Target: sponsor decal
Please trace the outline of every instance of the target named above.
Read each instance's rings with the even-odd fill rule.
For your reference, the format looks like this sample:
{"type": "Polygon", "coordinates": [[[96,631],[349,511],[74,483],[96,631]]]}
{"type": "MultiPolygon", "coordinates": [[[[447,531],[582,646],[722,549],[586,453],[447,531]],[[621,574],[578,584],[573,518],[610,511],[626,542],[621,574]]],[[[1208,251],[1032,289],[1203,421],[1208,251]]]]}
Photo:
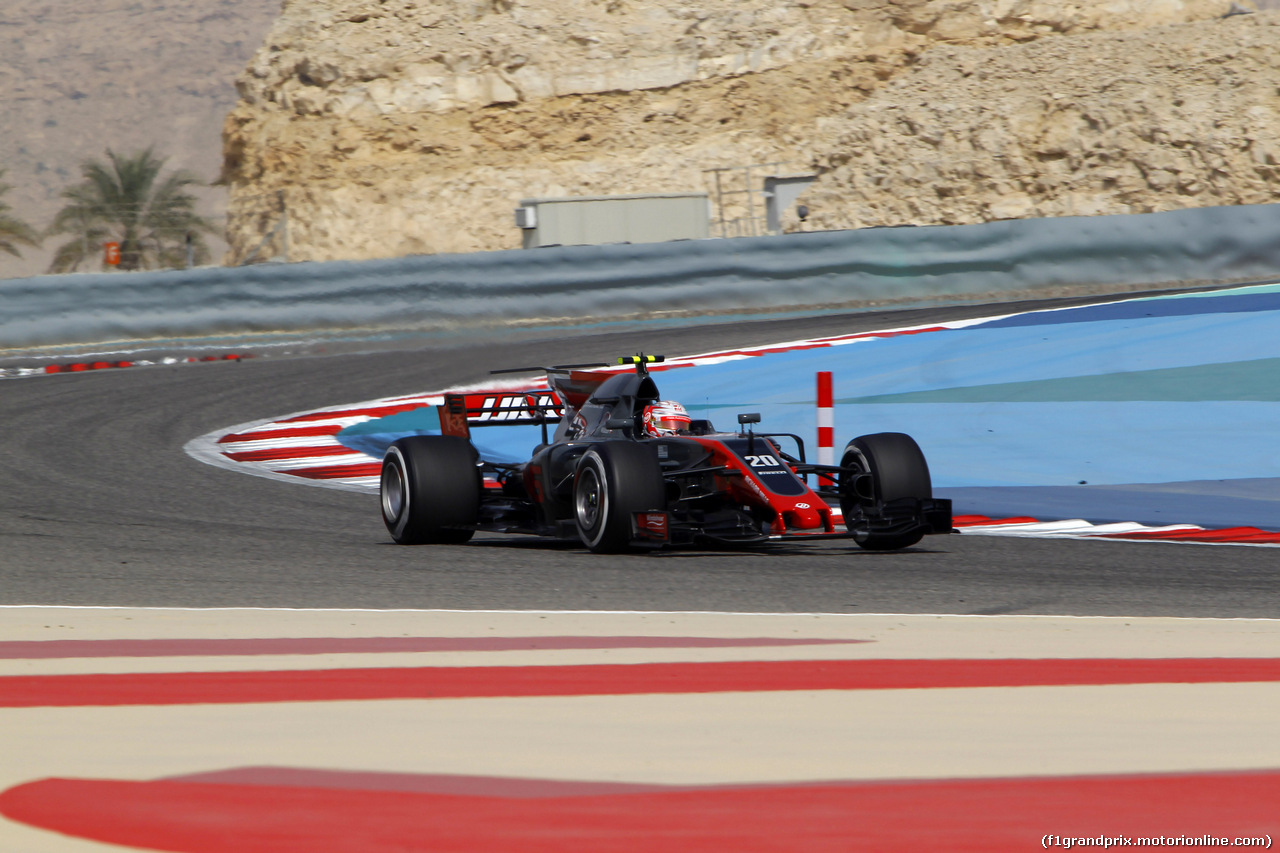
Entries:
{"type": "Polygon", "coordinates": [[[669,538],[669,515],[665,512],[638,512],[634,516],[636,534],[637,538],[666,542],[669,538]]]}
{"type": "Polygon", "coordinates": [[[490,394],[474,394],[464,396],[469,422],[534,422],[541,412],[552,418],[557,418],[561,416],[560,402],[551,391],[496,395],[490,394]]]}

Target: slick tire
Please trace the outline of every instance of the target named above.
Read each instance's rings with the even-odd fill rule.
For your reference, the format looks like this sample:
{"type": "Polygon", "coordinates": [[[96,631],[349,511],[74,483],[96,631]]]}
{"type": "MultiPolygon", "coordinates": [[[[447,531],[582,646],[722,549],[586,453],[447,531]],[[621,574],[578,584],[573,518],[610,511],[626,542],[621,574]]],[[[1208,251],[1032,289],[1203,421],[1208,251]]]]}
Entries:
{"type": "Polygon", "coordinates": [[[476,451],[468,440],[453,436],[413,436],[397,440],[390,446],[384,458],[380,483],[380,495],[383,520],[394,541],[403,545],[432,544],[460,544],[472,539],[478,518],[482,485],[476,451]]]}
{"type": "Polygon", "coordinates": [[[857,531],[863,518],[863,507],[904,498],[932,499],[931,479],[925,456],[914,439],[903,433],[879,433],[856,438],[846,446],[840,465],[871,475],[871,495],[857,494],[852,487],[852,475],[842,475],[840,485],[841,507],[847,529],[855,533],[855,539],[862,548],[870,550],[894,550],[913,546],[924,536],[923,530],[900,535],[857,531]]]}
{"type": "Polygon", "coordinates": [[[575,471],[573,493],[574,516],[580,540],[594,553],[617,553],[627,550],[632,540],[632,517],[635,512],[665,509],[665,489],[660,466],[653,451],[645,445],[626,442],[609,442],[594,446],[581,456],[575,471]]]}

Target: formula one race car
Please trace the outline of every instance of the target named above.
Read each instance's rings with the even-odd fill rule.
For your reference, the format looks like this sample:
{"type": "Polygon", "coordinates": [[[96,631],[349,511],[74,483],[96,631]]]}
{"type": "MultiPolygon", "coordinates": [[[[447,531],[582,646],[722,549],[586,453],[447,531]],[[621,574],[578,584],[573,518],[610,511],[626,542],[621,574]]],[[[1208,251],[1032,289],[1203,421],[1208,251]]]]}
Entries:
{"type": "Polygon", "coordinates": [[[917,442],[903,433],[865,435],[848,443],[838,466],[808,463],[799,436],[753,432],[760,414],[739,414],[740,432],[718,432],[709,421],[692,419],[679,404],[662,400],[647,367],[663,357],[642,355],[618,360],[635,366],[634,372],[601,372],[602,363],[493,372],[545,370],[550,385],[544,390],[512,395],[448,394],[439,410],[442,434],[402,437],[390,445],[382,465],[380,492],[384,522],[397,544],[464,543],[478,530],[539,535],[583,542],[594,553],[698,543],[725,545],[816,538],[852,538],[865,549],[884,550],[910,547],[926,534],[951,532],[951,501],[933,498],[928,467],[917,442]],[[542,442],[524,463],[495,462],[482,458],[470,440],[471,428],[516,424],[541,423],[542,442]],[[840,507],[844,530],[837,530],[834,507],[840,507]],[[555,423],[554,437],[547,438],[547,425],[555,423]]]}

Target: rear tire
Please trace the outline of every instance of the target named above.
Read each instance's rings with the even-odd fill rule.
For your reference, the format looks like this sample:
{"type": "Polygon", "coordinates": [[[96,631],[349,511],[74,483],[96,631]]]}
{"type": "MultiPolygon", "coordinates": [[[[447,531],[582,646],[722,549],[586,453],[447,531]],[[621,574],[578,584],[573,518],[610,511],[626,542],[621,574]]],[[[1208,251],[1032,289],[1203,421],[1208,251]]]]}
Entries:
{"type": "Polygon", "coordinates": [[[579,538],[594,553],[615,553],[627,550],[632,540],[632,518],[634,513],[653,510],[666,510],[665,489],[660,466],[653,451],[645,445],[619,441],[599,444],[590,448],[579,460],[575,472],[573,491],[574,514],[579,538]]]}
{"type": "Polygon", "coordinates": [[[478,454],[468,440],[454,436],[413,436],[397,440],[389,448],[383,462],[380,485],[380,494],[383,520],[394,541],[403,545],[428,544],[461,544],[471,539],[478,519],[482,480],[477,465],[478,454]]]}
{"type": "Polygon", "coordinates": [[[840,476],[839,487],[844,523],[860,546],[869,550],[894,550],[909,547],[920,541],[924,534],[923,530],[902,534],[869,532],[864,525],[864,508],[903,498],[932,499],[931,478],[923,452],[910,436],[900,433],[879,433],[856,438],[846,446],[840,467],[853,468],[870,475],[870,494],[856,492],[853,487],[853,476],[845,473],[840,476]]]}

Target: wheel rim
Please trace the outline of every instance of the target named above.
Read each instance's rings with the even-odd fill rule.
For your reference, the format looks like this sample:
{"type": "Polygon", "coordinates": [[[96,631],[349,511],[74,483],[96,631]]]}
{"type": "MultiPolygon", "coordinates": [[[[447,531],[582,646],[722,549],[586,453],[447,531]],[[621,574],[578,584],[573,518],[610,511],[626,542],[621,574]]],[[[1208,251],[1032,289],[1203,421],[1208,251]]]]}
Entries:
{"type": "Polygon", "coordinates": [[[399,519],[404,509],[406,492],[404,479],[399,467],[395,462],[390,462],[383,468],[381,480],[381,497],[383,514],[385,519],[393,522],[399,519]]]}
{"type": "Polygon", "coordinates": [[[586,467],[581,472],[575,494],[575,502],[577,518],[580,526],[585,530],[594,530],[599,522],[601,511],[601,483],[596,471],[590,467],[586,467]]]}
{"type": "Polygon", "coordinates": [[[856,493],[851,481],[854,477],[870,472],[866,459],[855,449],[849,448],[841,461],[841,467],[858,469],[858,474],[841,474],[839,483],[840,505],[846,529],[854,535],[855,541],[860,543],[866,540],[868,533],[863,518],[863,498],[856,493]]]}
{"type": "MultiPolygon", "coordinates": [[[[839,487],[842,493],[848,492],[854,498],[855,502],[860,503],[867,499],[857,494],[852,485],[852,480],[857,476],[871,473],[870,467],[864,456],[855,450],[849,450],[841,461],[841,467],[859,469],[857,474],[842,474],[839,483],[839,487]]],[[[874,501],[874,497],[869,500],[874,501]]]]}

